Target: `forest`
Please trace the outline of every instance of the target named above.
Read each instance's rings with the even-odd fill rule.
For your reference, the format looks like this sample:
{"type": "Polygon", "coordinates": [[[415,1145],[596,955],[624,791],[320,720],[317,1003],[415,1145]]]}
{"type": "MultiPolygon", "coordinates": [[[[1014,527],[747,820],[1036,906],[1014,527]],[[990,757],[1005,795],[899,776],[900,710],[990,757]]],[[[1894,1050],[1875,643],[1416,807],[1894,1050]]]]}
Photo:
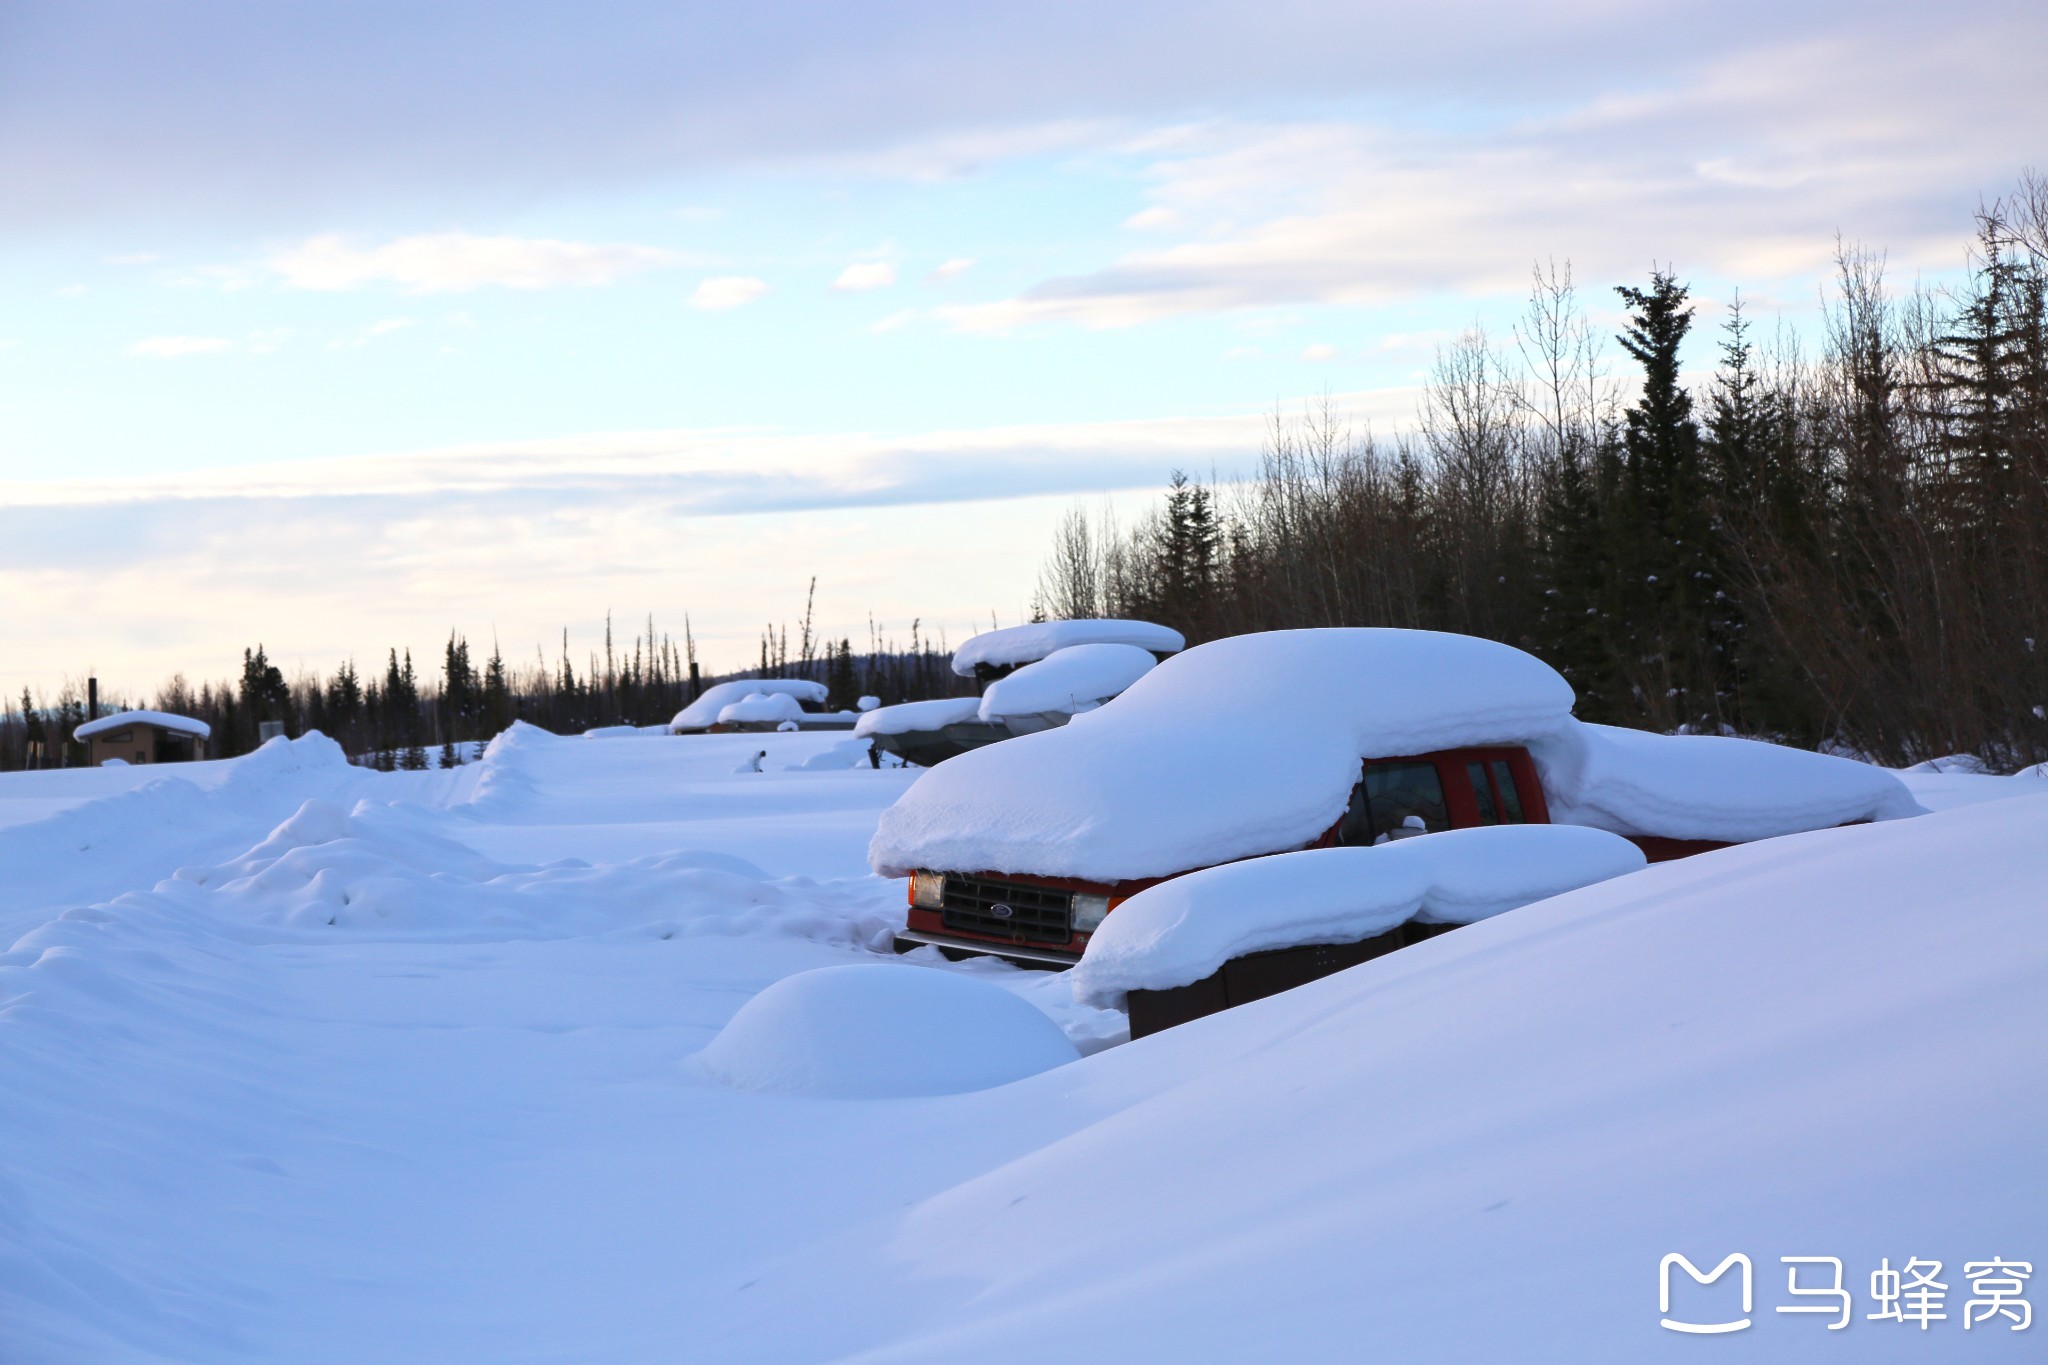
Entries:
{"type": "Polygon", "coordinates": [[[1894,290],[1880,254],[1839,243],[1822,332],[1810,349],[1787,331],[1760,338],[1738,299],[1728,301],[1714,373],[1688,388],[1678,362],[1697,307],[1686,286],[1667,270],[1615,292],[1626,313],[1615,360],[1567,266],[1538,268],[1523,319],[1502,341],[1474,330],[1437,353],[1414,430],[1386,439],[1350,429],[1328,406],[1275,420],[1255,476],[1216,487],[1178,476],[1160,504],[1131,526],[1078,507],[1067,517],[1041,571],[1037,601],[1049,616],[1133,615],[1178,627],[1193,640],[1290,627],[1378,625],[1460,631],[1515,643],[1557,666],[1575,687],[1582,719],[1668,732],[1739,733],[1856,753],[1891,765],[1966,754],[2001,772],[2048,756],[2048,181],[2028,174],[2013,194],[1982,209],[1962,284],[1894,290]]]}
{"type": "MultiPolygon", "coordinates": [[[[487,658],[474,653],[466,637],[452,631],[437,660],[417,664],[409,649],[390,648],[380,669],[365,671],[348,659],[327,676],[308,671],[288,678],[260,644],[245,650],[239,677],[193,685],[180,674],[147,698],[102,697],[101,713],[141,707],[202,719],[212,727],[209,751],[214,758],[238,755],[256,748],[264,722],[280,723],[291,738],[315,729],[335,738],[357,762],[392,770],[453,766],[516,719],[569,735],[605,725],[661,725],[722,675],[703,674],[686,617],[682,642],[657,629],[651,617],[626,645],[617,643],[608,617],[601,652],[587,652],[579,673],[564,632],[557,656],[510,662],[495,644],[487,658]]],[[[871,624],[867,650],[855,652],[851,639],[822,640],[813,625],[814,579],[797,631],[769,624],[761,634],[758,661],[733,676],[812,678],[827,685],[832,709],[852,709],[864,694],[894,701],[972,689],[969,681],[953,677],[944,641],[926,639],[915,621],[905,647],[871,624]]],[[[86,717],[86,690],[72,679],[52,703],[25,693],[0,718],[0,770],[77,765],[84,761],[83,746],[67,738],[86,717]]]]}

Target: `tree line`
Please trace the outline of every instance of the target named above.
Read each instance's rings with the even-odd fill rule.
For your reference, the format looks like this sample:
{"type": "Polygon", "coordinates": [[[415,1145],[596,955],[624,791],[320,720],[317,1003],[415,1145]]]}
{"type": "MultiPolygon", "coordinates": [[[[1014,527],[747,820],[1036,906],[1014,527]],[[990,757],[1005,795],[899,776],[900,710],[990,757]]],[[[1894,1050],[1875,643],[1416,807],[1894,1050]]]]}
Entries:
{"type": "MultiPolygon", "coordinates": [[[[602,652],[589,651],[579,672],[564,632],[556,658],[537,649],[530,661],[508,661],[494,642],[487,658],[473,651],[466,637],[453,630],[433,663],[417,664],[409,648],[391,647],[380,667],[365,669],[346,659],[329,674],[307,671],[288,677],[260,644],[244,650],[240,676],[192,684],[179,673],[146,698],[103,697],[100,713],[146,708],[202,719],[212,728],[209,753],[229,758],[255,749],[265,723],[279,723],[289,738],[317,730],[337,740],[354,761],[390,770],[451,766],[473,756],[476,747],[519,719],[564,734],[605,725],[662,725],[709,686],[732,676],[811,678],[828,686],[828,708],[851,710],[866,694],[891,702],[950,694],[971,685],[952,675],[943,640],[928,639],[914,621],[907,649],[869,620],[867,649],[857,652],[849,635],[832,642],[814,627],[815,579],[797,632],[770,624],[762,630],[758,666],[728,676],[703,673],[687,617],[681,642],[657,630],[651,617],[628,644],[617,643],[607,616],[602,652]]],[[[0,769],[77,766],[86,761],[85,746],[69,738],[87,718],[84,688],[68,679],[53,700],[25,691],[0,713],[0,769]]]]}
{"type": "Polygon", "coordinates": [[[1255,475],[1218,487],[1176,475],[1162,502],[1129,527],[1077,508],[1064,521],[1039,575],[1038,608],[1050,617],[1135,616],[1175,626],[1196,641],[1252,630],[1378,624],[1457,631],[1509,641],[1553,663],[1576,688],[1582,718],[1661,731],[1735,732],[1847,749],[1893,764],[1968,752],[2003,770],[2048,758],[2048,180],[2029,174],[2014,193],[1983,209],[1961,284],[1895,290],[1877,253],[1841,245],[1814,350],[1785,330],[1761,340],[1737,298],[1728,306],[1715,372],[1700,385],[1681,383],[1679,356],[1696,311],[1687,285],[1660,269],[1642,287],[1621,286],[1620,373],[1566,266],[1538,267],[1525,315],[1503,344],[1475,330],[1437,353],[1414,429],[1389,440],[1348,429],[1327,403],[1293,420],[1276,416],[1255,475]]]}

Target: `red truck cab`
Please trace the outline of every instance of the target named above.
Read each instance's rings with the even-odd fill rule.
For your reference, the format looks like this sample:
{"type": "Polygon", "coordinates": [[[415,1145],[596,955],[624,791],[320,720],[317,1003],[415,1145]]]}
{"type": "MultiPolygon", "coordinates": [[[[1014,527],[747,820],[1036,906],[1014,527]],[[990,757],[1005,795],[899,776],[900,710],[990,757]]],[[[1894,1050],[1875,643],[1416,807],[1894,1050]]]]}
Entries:
{"type": "MultiPolygon", "coordinates": [[[[955,958],[984,953],[1031,966],[1066,967],[1078,962],[1093,932],[1120,901],[1167,878],[1104,883],[1018,874],[920,869],[910,879],[908,921],[895,943],[900,953],[928,944],[955,958]]],[[[1522,746],[1490,746],[1366,760],[1345,811],[1333,825],[1300,847],[1372,844],[1423,833],[1496,824],[1550,823],[1548,808],[1535,764],[1522,746]]],[[[1652,862],[1722,846],[1714,843],[1638,838],[1652,862]]]]}

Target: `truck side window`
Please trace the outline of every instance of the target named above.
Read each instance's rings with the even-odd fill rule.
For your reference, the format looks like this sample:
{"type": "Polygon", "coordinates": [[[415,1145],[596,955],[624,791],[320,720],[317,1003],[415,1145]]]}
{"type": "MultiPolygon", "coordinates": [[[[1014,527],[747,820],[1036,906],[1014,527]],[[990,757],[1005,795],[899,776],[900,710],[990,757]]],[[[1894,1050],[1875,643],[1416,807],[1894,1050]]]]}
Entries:
{"type": "Polygon", "coordinates": [[[1392,834],[1414,816],[1428,832],[1441,832],[1451,826],[1441,781],[1434,764],[1425,762],[1371,764],[1366,767],[1362,787],[1373,841],[1392,834]]]}
{"type": "Polygon", "coordinates": [[[1516,786],[1510,763],[1504,759],[1495,759],[1492,765],[1507,823],[1524,823],[1526,819],[1518,790],[1516,786]]]}
{"type": "Polygon", "coordinates": [[[1467,763],[1467,770],[1477,808],[1480,825],[1491,825],[1500,823],[1500,816],[1496,805],[1492,788],[1487,775],[1487,767],[1483,762],[1475,760],[1467,763]]]}

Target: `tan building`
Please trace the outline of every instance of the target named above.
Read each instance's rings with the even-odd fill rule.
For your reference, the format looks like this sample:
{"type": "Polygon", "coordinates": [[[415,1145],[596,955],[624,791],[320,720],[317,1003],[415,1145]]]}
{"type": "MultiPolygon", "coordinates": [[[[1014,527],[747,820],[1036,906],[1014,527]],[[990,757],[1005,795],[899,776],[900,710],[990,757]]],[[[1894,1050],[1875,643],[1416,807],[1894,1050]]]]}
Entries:
{"type": "Polygon", "coordinates": [[[152,711],[127,711],[96,719],[76,728],[72,738],[87,745],[89,766],[98,766],[111,759],[132,765],[204,760],[211,726],[197,719],[152,711]]]}

